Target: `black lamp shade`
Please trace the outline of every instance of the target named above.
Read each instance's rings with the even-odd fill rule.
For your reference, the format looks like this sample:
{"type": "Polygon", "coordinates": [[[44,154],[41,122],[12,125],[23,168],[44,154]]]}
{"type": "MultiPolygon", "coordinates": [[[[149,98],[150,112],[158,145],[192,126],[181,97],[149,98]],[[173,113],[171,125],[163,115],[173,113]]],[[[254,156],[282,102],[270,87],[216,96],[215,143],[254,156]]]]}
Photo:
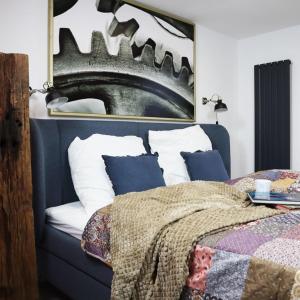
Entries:
{"type": "Polygon", "coordinates": [[[217,100],[217,104],[215,105],[214,110],[216,112],[224,112],[228,110],[228,109],[226,104],[221,101],[223,100],[217,100]]]}
{"type": "Polygon", "coordinates": [[[68,102],[68,98],[64,96],[58,91],[52,87],[50,88],[49,88],[47,92],[48,92],[45,98],[47,108],[53,109],[58,107],[68,102]]]}

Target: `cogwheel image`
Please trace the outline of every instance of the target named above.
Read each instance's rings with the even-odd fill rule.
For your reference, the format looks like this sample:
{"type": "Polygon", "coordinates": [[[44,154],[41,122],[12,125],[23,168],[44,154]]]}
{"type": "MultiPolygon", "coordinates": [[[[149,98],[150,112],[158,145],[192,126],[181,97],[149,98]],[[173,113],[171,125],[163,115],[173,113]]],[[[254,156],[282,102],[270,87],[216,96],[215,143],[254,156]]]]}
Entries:
{"type": "Polygon", "coordinates": [[[80,99],[93,98],[103,101],[106,115],[143,116],[191,119],[194,113],[193,96],[193,85],[188,84],[192,72],[187,60],[182,59],[182,66],[179,73],[174,71],[173,59],[171,53],[165,53],[165,57],[160,65],[155,64],[155,51],[152,40],[147,41],[144,46],[139,48],[140,56],[134,58],[129,39],[123,36],[120,45],[118,55],[110,55],[107,50],[104,38],[101,32],[95,30],[92,34],[90,53],[81,53],[70,29],[61,27],[59,35],[59,53],[54,55],[54,62],[53,77],[54,85],[58,88],[72,101],[80,99]]]}

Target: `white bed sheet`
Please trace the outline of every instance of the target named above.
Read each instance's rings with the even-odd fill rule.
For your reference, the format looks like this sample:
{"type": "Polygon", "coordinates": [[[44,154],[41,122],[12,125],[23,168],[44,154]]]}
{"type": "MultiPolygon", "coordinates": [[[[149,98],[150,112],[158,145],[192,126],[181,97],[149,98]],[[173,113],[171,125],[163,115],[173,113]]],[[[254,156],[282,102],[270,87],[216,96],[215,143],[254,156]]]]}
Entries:
{"type": "Polygon", "coordinates": [[[85,227],[91,215],[92,214],[88,214],[80,202],[81,201],[76,201],[78,202],[74,202],[54,207],[48,208],[45,210],[48,224],[80,240],[85,227]]]}

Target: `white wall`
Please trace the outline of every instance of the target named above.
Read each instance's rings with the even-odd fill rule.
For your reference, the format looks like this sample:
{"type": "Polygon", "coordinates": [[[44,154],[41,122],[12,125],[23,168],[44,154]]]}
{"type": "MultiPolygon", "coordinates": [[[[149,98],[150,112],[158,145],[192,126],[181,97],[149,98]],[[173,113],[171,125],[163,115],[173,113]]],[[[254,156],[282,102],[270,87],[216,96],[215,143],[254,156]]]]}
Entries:
{"type": "Polygon", "coordinates": [[[197,24],[196,31],[196,44],[197,48],[196,53],[196,88],[197,108],[196,113],[198,122],[203,123],[214,123],[216,119],[212,104],[207,104],[203,107],[201,98],[204,96],[209,97],[216,93],[221,96],[228,107],[228,112],[219,114],[219,123],[227,128],[229,132],[231,141],[231,157],[232,177],[240,176],[239,167],[234,158],[239,151],[237,142],[236,129],[238,126],[238,118],[236,118],[237,98],[238,89],[237,86],[237,40],[219,33],[210,30],[197,24]]]}
{"type": "MultiPolygon", "coordinates": [[[[232,38],[226,36],[196,25],[196,105],[197,121],[203,123],[215,123],[215,115],[213,112],[213,105],[209,105],[203,106],[200,99],[205,96],[210,97],[213,93],[217,93],[221,95],[228,106],[229,112],[219,115],[220,124],[224,125],[229,131],[231,136],[232,150],[232,157],[237,152],[235,132],[236,125],[236,119],[231,117],[235,114],[237,95],[237,41],[232,38]]],[[[47,80],[47,62],[48,56],[47,33],[47,0],[33,0],[21,1],[17,0],[3,1],[0,0],[0,52],[14,52],[25,53],[29,55],[30,75],[30,85],[35,88],[41,88],[43,83],[47,80]]],[[[44,104],[44,96],[35,94],[30,98],[30,113],[31,117],[40,118],[48,118],[47,111],[44,104]]],[[[238,166],[234,164],[233,159],[233,177],[237,174],[238,166]]]]}
{"type": "Polygon", "coordinates": [[[238,43],[238,100],[237,115],[238,121],[237,134],[237,146],[239,150],[238,155],[233,158],[237,162],[239,174],[245,174],[254,170],[254,70],[253,72],[254,65],[269,62],[287,59],[292,60],[291,71],[292,80],[291,85],[291,142],[291,169],[300,170],[300,141],[299,136],[300,120],[299,116],[300,110],[300,39],[300,25],[282,30],[261,35],[251,38],[240,40],[238,43]]]}
{"type": "MultiPolygon", "coordinates": [[[[30,85],[35,88],[41,88],[43,83],[47,78],[47,21],[47,0],[29,0],[25,1],[11,0],[10,1],[0,0],[0,52],[13,53],[25,53],[29,55],[29,71],[30,85]]],[[[48,114],[44,104],[42,95],[34,95],[30,100],[31,114],[34,117],[44,117],[48,114]],[[40,99],[40,101],[35,100],[40,99]]]]}

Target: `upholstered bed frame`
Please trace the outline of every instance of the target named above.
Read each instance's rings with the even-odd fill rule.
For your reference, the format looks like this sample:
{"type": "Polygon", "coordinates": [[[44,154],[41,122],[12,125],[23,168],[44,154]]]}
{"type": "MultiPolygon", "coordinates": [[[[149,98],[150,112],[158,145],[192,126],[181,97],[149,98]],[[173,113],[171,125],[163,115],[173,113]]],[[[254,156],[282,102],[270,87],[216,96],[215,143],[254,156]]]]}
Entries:
{"type": "MultiPolygon", "coordinates": [[[[168,130],[187,127],[189,124],[150,123],[134,122],[108,121],[64,120],[51,120],[31,119],[32,162],[33,182],[33,204],[35,220],[36,240],[39,270],[40,278],[48,281],[62,291],[72,299],[110,299],[110,289],[112,278],[112,270],[104,264],[88,256],[81,250],[79,240],[48,225],[45,216],[45,208],[55,206],[79,200],[74,190],[70,173],[67,154],[68,146],[77,135],[83,140],[94,133],[100,133],[120,136],[129,135],[135,135],[143,138],[145,146],[148,152],[147,134],[148,130],[168,130]]],[[[227,170],[230,175],[230,145],[228,132],[223,126],[211,124],[200,125],[211,139],[214,149],[218,149],[224,161],[227,170]]]]}

